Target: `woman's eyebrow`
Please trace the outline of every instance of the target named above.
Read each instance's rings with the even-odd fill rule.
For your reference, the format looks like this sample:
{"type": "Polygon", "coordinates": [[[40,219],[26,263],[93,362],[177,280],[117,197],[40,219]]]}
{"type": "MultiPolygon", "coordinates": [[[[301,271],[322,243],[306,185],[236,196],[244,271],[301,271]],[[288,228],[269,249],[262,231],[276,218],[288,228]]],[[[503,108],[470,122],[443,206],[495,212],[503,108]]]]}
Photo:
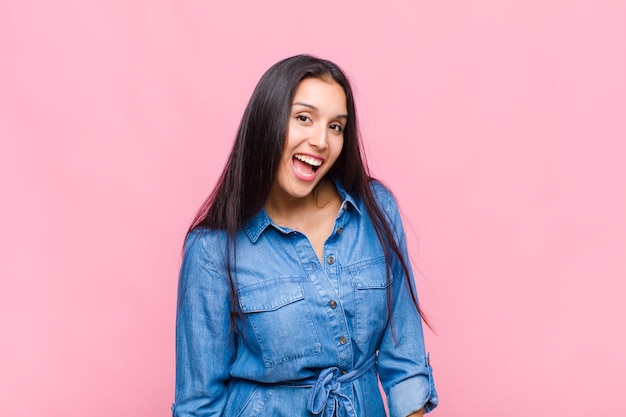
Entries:
{"type": "MultiPolygon", "coordinates": [[[[319,112],[319,109],[315,106],[314,105],[302,102],[294,102],[293,104],[294,106],[297,105],[303,106],[311,109],[317,112],[319,112]]],[[[347,119],[348,117],[348,115],[340,114],[336,116],[336,118],[343,119],[347,119]]]]}
{"type": "Polygon", "coordinates": [[[300,105],[311,109],[316,111],[320,111],[319,110],[316,106],[302,102],[294,102],[293,105],[300,105]]]}

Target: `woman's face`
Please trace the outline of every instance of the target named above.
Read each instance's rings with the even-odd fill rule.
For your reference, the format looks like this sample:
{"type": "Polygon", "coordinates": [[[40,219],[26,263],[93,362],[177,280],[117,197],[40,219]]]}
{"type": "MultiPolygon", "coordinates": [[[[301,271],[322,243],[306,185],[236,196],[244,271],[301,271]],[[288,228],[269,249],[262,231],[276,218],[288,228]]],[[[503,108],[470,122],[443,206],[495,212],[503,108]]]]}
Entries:
{"type": "Polygon", "coordinates": [[[336,161],[343,147],[344,131],[348,117],[347,113],[346,96],[342,87],[334,81],[328,81],[316,78],[307,78],[300,82],[293,100],[284,149],[272,189],[272,194],[281,195],[285,198],[302,198],[308,196],[336,161]]]}

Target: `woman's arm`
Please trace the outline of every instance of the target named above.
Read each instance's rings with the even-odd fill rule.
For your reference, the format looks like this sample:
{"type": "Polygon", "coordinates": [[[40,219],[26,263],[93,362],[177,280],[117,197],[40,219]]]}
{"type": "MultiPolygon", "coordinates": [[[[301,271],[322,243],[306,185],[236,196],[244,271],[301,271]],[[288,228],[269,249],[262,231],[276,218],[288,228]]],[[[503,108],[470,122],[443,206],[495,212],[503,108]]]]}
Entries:
{"type": "Polygon", "coordinates": [[[381,383],[386,393],[391,417],[419,416],[432,410],[438,405],[438,399],[433,380],[429,357],[425,350],[421,316],[417,310],[411,295],[411,288],[416,295],[414,280],[406,247],[406,241],[399,211],[394,199],[389,191],[381,187],[375,190],[380,206],[384,210],[400,250],[409,269],[409,278],[406,277],[400,262],[392,256],[391,271],[393,280],[391,284],[392,298],[391,317],[383,334],[378,355],[378,368],[381,383]]]}
{"type": "Polygon", "coordinates": [[[216,252],[216,239],[207,240],[207,231],[193,231],[187,239],[179,280],[176,325],[176,369],[175,402],[173,412],[173,417],[221,416],[225,407],[227,390],[226,385],[229,379],[229,370],[235,355],[230,310],[230,293],[227,278],[215,266],[210,255],[216,252]],[[212,245],[211,253],[204,245],[212,245]]]}

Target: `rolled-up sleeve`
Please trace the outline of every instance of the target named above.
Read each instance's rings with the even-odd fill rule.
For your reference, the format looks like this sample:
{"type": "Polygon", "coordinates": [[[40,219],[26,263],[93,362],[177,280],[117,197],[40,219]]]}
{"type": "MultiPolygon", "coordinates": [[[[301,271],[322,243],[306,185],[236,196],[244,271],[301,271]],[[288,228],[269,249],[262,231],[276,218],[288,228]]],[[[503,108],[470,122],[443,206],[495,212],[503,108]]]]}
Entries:
{"type": "MultiPolygon", "coordinates": [[[[400,263],[396,260],[392,264],[393,281],[392,286],[393,303],[391,319],[384,333],[378,356],[378,366],[381,383],[387,396],[390,417],[405,417],[422,408],[427,413],[433,410],[438,404],[438,398],[433,379],[429,355],[425,351],[422,320],[412,300],[409,283],[417,296],[410,264],[408,265],[411,278],[407,281],[400,263]]],[[[407,262],[410,262],[407,255],[406,242],[399,212],[396,203],[390,193],[386,192],[387,196],[383,205],[400,248],[407,262]]]]}
{"type": "Polygon", "coordinates": [[[229,370],[234,357],[234,346],[230,310],[230,293],[227,278],[219,272],[212,261],[204,237],[207,231],[197,230],[190,233],[187,239],[179,279],[176,324],[176,370],[175,401],[172,407],[173,417],[204,416],[218,416],[222,415],[226,400],[226,382],[229,377],[229,370]]]}

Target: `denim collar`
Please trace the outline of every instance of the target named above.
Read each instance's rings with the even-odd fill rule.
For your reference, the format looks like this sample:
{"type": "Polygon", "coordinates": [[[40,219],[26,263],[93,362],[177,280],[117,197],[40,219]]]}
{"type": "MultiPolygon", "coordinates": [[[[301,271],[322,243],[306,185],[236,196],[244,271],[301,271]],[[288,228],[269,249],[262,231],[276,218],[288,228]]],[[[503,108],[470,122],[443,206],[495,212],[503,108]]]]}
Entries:
{"type": "MultiPolygon", "coordinates": [[[[244,223],[243,228],[252,242],[256,242],[260,236],[268,226],[272,226],[283,233],[288,233],[293,230],[286,228],[275,225],[263,207],[259,212],[244,223]]],[[[342,185],[338,181],[332,180],[342,200],[342,207],[341,205],[342,212],[349,204],[355,209],[357,213],[362,214],[361,210],[358,206],[354,197],[348,193],[342,185]]]]}

